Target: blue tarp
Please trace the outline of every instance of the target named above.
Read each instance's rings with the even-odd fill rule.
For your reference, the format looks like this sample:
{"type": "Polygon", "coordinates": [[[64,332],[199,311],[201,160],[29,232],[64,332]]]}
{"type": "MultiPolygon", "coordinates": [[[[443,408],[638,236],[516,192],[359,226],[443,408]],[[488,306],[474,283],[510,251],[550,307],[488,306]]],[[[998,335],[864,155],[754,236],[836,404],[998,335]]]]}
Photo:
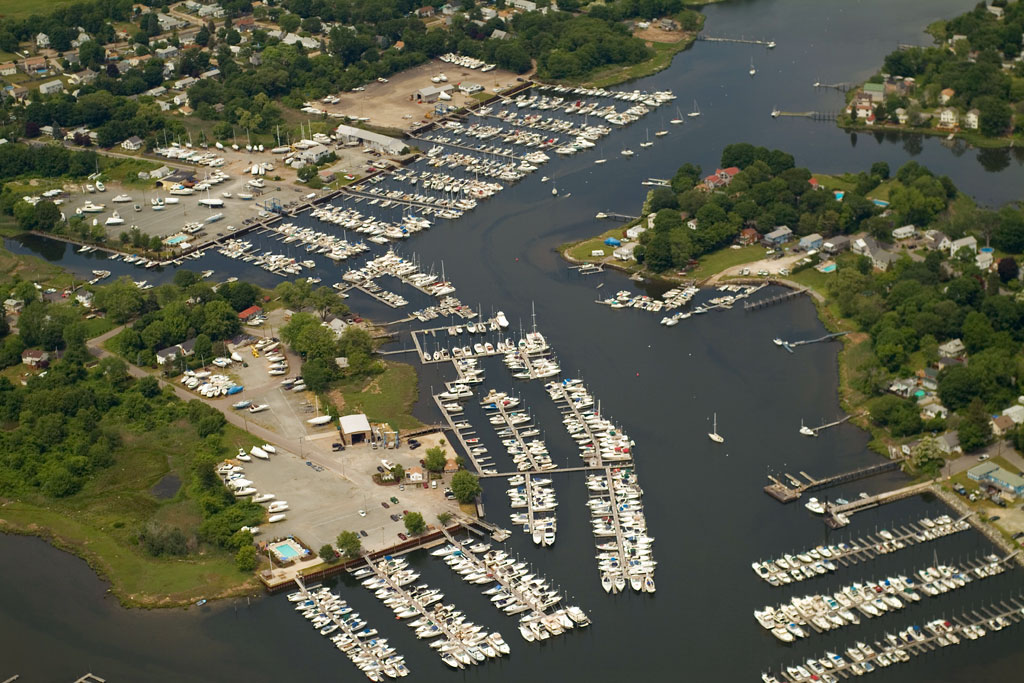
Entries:
{"type": "Polygon", "coordinates": [[[616,247],[621,246],[621,241],[615,238],[609,237],[604,240],[604,244],[610,246],[616,247]]]}

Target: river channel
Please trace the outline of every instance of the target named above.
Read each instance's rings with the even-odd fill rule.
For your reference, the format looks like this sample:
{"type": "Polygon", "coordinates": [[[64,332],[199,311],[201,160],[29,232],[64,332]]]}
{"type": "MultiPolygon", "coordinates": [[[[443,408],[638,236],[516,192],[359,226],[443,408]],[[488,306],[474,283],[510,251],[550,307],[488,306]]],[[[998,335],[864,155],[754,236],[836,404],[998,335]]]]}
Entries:
{"type": "MultiPolygon", "coordinates": [[[[777,48],[699,42],[665,71],[635,84],[638,89],[672,88],[684,113],[696,98],[702,113],[628,161],[617,154],[675,115],[673,104],[602,141],[609,163],[596,167],[593,153],[552,161],[545,169],[560,190],[558,199],[534,176],[505,191],[456,222],[441,222],[402,245],[402,251],[443,267],[464,303],[504,311],[515,327],[530,325],[531,306],[567,377],[580,375],[602,403],[602,412],[622,424],[636,441],[637,468],[658,563],[656,595],[605,595],[599,584],[582,480],[577,474],[557,475],[559,534],[554,548],[538,549],[517,531],[507,545],[570,595],[594,619],[591,628],[539,644],[526,644],[479,592],[456,580],[444,564],[421,554],[410,557],[425,582],[442,589],[473,621],[502,632],[514,650],[509,658],[454,674],[366,590],[348,581],[339,586],[343,596],[404,655],[415,680],[517,681],[630,680],[757,681],[761,672],[935,618],[1007,597],[1021,588],[1019,572],[1010,572],[894,614],[789,646],[782,646],[754,621],[751,610],[801,595],[930,566],[935,560],[954,562],[995,551],[981,535],[969,530],[791,587],[772,588],[752,574],[750,562],[949,511],[941,503],[918,497],[855,515],[851,527],[831,533],[800,504],[783,507],[760,492],[769,472],[788,471],[825,475],[878,461],[861,430],[847,424],[805,440],[797,432],[801,419],[812,425],[838,418],[836,345],[813,344],[788,355],[770,342],[776,335],[798,340],[822,334],[813,306],[804,298],[749,314],[740,308],[693,318],[670,330],[659,325],[660,316],[594,305],[599,283],[605,296],[631,284],[613,272],[586,279],[568,272],[555,247],[606,228],[593,218],[596,211],[637,212],[645,177],[667,177],[686,160],[713,171],[724,144],[741,140],[786,150],[802,165],[823,173],[867,169],[873,161],[887,160],[894,169],[912,157],[990,206],[1018,199],[1024,178],[1021,162],[1009,152],[950,149],[937,140],[844,133],[829,123],[769,118],[771,109],[837,111],[843,95],[812,88],[811,83],[863,80],[898,43],[927,43],[924,25],[972,7],[964,0],[824,2],[805,0],[739,0],[706,8],[708,34],[774,39],[777,48]],[[716,446],[706,438],[714,412],[726,444],[716,446]],[[752,79],[747,72],[752,57],[759,73],[752,79]]],[[[25,681],[69,681],[90,670],[110,681],[364,680],[361,674],[280,597],[233,601],[184,612],[122,610],[84,563],[36,539],[0,536],[4,582],[0,590],[0,679],[18,672],[25,681]]],[[[1024,668],[1019,632],[1010,629],[872,674],[876,681],[1009,681],[1024,668]]],[[[575,451],[539,381],[514,385],[541,426],[555,461],[564,464],[575,451]]],[[[83,275],[102,262],[51,241],[32,239],[7,245],[16,251],[36,253],[83,275]]],[[[194,265],[273,286],[277,276],[213,254],[194,265]]],[[[484,488],[489,518],[508,527],[505,483],[491,482],[484,488]]],[[[832,490],[848,499],[899,484],[900,475],[886,475],[832,490]]],[[[350,303],[363,314],[388,321],[401,316],[355,293],[350,303]]],[[[119,262],[105,268],[154,282],[166,281],[173,272],[140,271],[119,262]]],[[[495,364],[484,386],[509,391],[514,381],[495,364]]],[[[421,388],[439,387],[443,372],[423,370],[421,388]]],[[[345,269],[324,264],[326,285],[345,269]]],[[[422,420],[437,420],[427,401],[420,401],[422,420]]]]}

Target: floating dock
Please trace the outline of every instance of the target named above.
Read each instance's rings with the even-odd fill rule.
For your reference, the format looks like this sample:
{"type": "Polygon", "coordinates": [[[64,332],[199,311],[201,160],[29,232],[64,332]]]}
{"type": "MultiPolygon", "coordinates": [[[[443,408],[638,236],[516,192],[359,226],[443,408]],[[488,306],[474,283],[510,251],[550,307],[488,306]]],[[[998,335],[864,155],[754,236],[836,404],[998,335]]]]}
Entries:
{"type": "Polygon", "coordinates": [[[899,458],[819,479],[816,479],[805,473],[801,472],[807,481],[803,482],[792,475],[786,474],[793,486],[788,486],[773,476],[769,476],[773,483],[763,488],[765,492],[780,502],[785,503],[792,502],[800,498],[803,493],[815,491],[873,476],[882,473],[899,469],[902,465],[903,459],[899,458]]]}
{"type": "Polygon", "coordinates": [[[835,529],[849,524],[849,516],[856,512],[875,507],[922,493],[930,489],[933,482],[924,482],[911,485],[865,498],[860,498],[847,504],[839,505],[832,503],[826,504],[825,522],[831,528],[835,529]]]}
{"type": "Polygon", "coordinates": [[[754,562],[751,567],[760,578],[776,587],[802,581],[846,567],[871,560],[880,555],[891,553],[913,545],[930,541],[971,528],[966,515],[954,521],[946,514],[933,519],[924,518],[918,522],[879,531],[874,535],[867,534],[856,539],[827,546],[821,545],[804,551],[786,555],[773,561],[754,562]]]}
{"type": "Polygon", "coordinates": [[[738,38],[730,37],[710,36],[701,32],[697,37],[697,40],[710,42],[731,43],[755,45],[763,46],[769,49],[775,48],[777,44],[771,40],[747,39],[742,37],[738,38]]]}

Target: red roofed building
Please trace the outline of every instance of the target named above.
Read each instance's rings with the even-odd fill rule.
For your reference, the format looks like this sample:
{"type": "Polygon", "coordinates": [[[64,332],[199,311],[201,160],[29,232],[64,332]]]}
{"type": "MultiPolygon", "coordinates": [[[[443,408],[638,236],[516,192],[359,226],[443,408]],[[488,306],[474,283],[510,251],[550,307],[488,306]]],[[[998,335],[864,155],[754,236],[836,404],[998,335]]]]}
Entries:
{"type": "Polygon", "coordinates": [[[739,167],[732,166],[725,169],[718,168],[715,173],[704,178],[703,181],[703,186],[709,190],[721,187],[728,186],[732,180],[740,171],[739,167]]]}
{"type": "Polygon", "coordinates": [[[821,184],[817,181],[817,179],[812,177],[809,181],[809,184],[813,190],[818,190],[822,188],[821,184]]]}
{"type": "Polygon", "coordinates": [[[760,233],[756,230],[752,228],[746,228],[741,231],[738,239],[741,245],[751,245],[759,243],[761,239],[760,233]]]}
{"type": "Polygon", "coordinates": [[[430,6],[425,6],[416,10],[416,15],[420,18],[425,18],[434,16],[435,12],[434,7],[430,6]]]}
{"type": "Polygon", "coordinates": [[[254,305],[238,313],[238,318],[243,321],[249,321],[254,317],[262,313],[262,308],[258,306],[254,305]]]}

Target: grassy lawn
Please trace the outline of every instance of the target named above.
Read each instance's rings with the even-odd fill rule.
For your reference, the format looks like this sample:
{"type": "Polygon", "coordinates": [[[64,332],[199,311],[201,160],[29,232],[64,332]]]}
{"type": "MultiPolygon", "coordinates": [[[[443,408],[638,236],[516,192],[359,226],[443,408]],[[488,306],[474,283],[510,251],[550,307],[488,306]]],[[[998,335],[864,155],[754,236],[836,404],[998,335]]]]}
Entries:
{"type": "Polygon", "coordinates": [[[69,0],[22,0],[15,2],[10,0],[0,4],[0,16],[7,18],[26,18],[34,14],[41,15],[47,15],[59,6],[69,4],[69,0]]]}
{"type": "Polygon", "coordinates": [[[803,285],[811,288],[827,296],[827,285],[834,280],[836,276],[836,272],[830,273],[822,273],[814,268],[809,268],[798,273],[793,274],[787,278],[803,285]]]}
{"type": "Polygon", "coordinates": [[[698,267],[686,275],[699,281],[707,278],[731,267],[759,260],[765,256],[766,249],[758,244],[737,249],[728,247],[706,255],[700,258],[698,267]]]}
{"type": "Polygon", "coordinates": [[[598,71],[585,78],[579,79],[567,79],[563,82],[571,83],[578,82],[590,87],[602,88],[622,83],[654,74],[668,67],[675,55],[690,46],[695,39],[683,39],[676,43],[653,43],[649,46],[654,52],[653,56],[649,59],[634,65],[616,65],[598,71]]]}
{"type": "Polygon", "coordinates": [[[575,244],[568,248],[567,252],[570,257],[580,261],[584,261],[599,262],[612,255],[615,248],[604,244],[604,240],[610,237],[621,240],[624,239],[624,233],[627,227],[617,226],[606,231],[597,237],[591,238],[575,244]],[[595,250],[604,250],[604,256],[592,256],[591,252],[595,250]]]}
{"type": "Polygon", "coordinates": [[[8,279],[17,274],[23,279],[42,283],[51,281],[63,272],[59,267],[47,263],[41,259],[31,256],[14,254],[7,250],[0,248],[0,271],[3,275],[4,279],[8,279]]]}
{"type": "Polygon", "coordinates": [[[91,339],[101,335],[116,327],[115,323],[107,318],[102,318],[101,317],[84,320],[83,323],[87,339],[91,339]]]}
{"type": "Polygon", "coordinates": [[[338,407],[342,414],[357,412],[365,413],[370,422],[389,423],[394,429],[411,429],[421,426],[421,422],[411,415],[410,410],[417,397],[417,376],[413,367],[403,363],[387,362],[385,372],[372,378],[345,381],[335,390],[330,393],[330,397],[338,407]]]}
{"type": "Polygon", "coordinates": [[[159,164],[143,159],[128,159],[112,157],[102,157],[100,166],[105,179],[116,181],[126,184],[143,185],[148,186],[152,184],[152,180],[139,180],[138,173],[142,171],[151,171],[159,167],[159,164]]]}
{"type": "Polygon", "coordinates": [[[816,173],[811,176],[816,179],[824,188],[830,191],[837,190],[848,192],[854,189],[856,182],[850,174],[835,175],[821,174],[816,173]]]}

